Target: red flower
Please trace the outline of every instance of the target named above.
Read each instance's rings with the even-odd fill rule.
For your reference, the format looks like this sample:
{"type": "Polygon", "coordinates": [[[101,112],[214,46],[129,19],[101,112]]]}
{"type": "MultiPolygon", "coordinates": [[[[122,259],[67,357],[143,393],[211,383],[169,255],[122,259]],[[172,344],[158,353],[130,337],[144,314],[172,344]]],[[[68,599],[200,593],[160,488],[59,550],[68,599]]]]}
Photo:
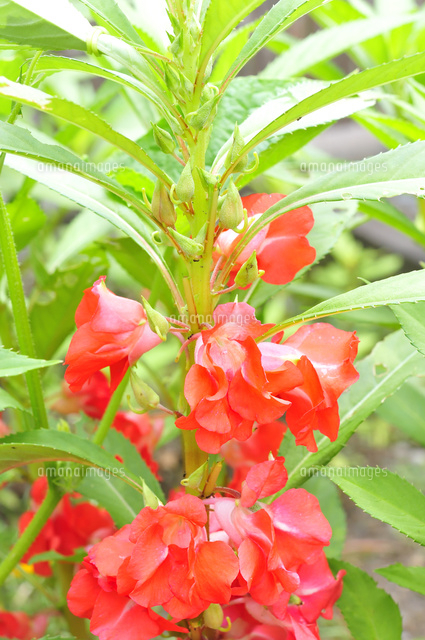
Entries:
{"type": "Polygon", "coordinates": [[[82,300],[77,309],[75,317],[77,330],[71,341],[65,361],[68,367],[64,376],[72,391],[79,391],[87,380],[95,373],[108,366],[111,370],[111,386],[113,390],[118,386],[129,366],[133,365],[143,354],[159,344],[161,340],[149,327],[143,307],[138,302],[117,296],[107,289],[103,275],[90,289],[86,289],[82,300]]]}
{"type": "Polygon", "coordinates": [[[71,611],[78,616],[91,618],[90,630],[104,640],[120,637],[119,632],[126,630],[125,637],[136,640],[147,640],[158,635],[167,629],[181,632],[186,630],[175,626],[175,621],[199,616],[211,603],[228,603],[231,596],[231,585],[238,573],[238,563],[233,551],[224,541],[208,542],[206,530],[207,512],[201,500],[191,495],[186,495],[154,510],[148,507],[143,508],[133,523],[91,548],[82,568],[74,578],[68,596],[68,601],[71,611]],[[151,609],[159,605],[175,619],[169,623],[151,609]]]}
{"type": "MultiPolygon", "coordinates": [[[[314,223],[313,215],[311,209],[305,206],[283,214],[260,231],[248,244],[238,257],[232,269],[231,276],[234,277],[241,266],[256,249],[258,268],[265,271],[263,280],[272,284],[285,284],[291,281],[299,270],[313,262],[316,255],[315,249],[310,245],[305,237],[312,228],[314,223]]],[[[247,210],[251,225],[265,211],[285,197],[281,194],[253,194],[242,199],[243,205],[247,210]]],[[[230,229],[221,233],[216,242],[216,260],[221,255],[228,257],[242,237],[230,229]]]]}
{"type": "Polygon", "coordinates": [[[299,568],[306,563],[313,563],[321,557],[323,546],[328,545],[332,533],[329,524],[321,511],[317,498],[302,489],[290,489],[269,505],[253,513],[241,506],[236,506],[233,499],[215,499],[214,504],[215,517],[237,550],[240,568],[240,589],[236,592],[242,595],[248,592],[254,600],[264,605],[272,605],[278,602],[281,595],[294,593],[300,586],[299,568]]]}
{"type": "MultiPolygon", "coordinates": [[[[176,424],[180,429],[197,429],[196,439],[200,448],[210,453],[217,453],[223,444],[233,438],[244,441],[251,436],[254,422],[268,423],[281,417],[290,404],[273,393],[261,362],[261,352],[254,339],[262,335],[271,325],[262,325],[255,317],[253,308],[244,303],[230,303],[218,306],[214,312],[215,327],[211,329],[203,331],[197,343],[195,355],[195,363],[191,368],[185,380],[185,395],[191,409],[190,416],[177,419],[176,424]]],[[[279,381],[279,391],[289,390],[302,383],[302,376],[293,363],[287,362],[281,368],[275,382],[279,381]]]]}
{"type": "MultiPolygon", "coordinates": [[[[70,495],[65,495],[23,558],[23,562],[27,562],[32,556],[49,551],[55,551],[65,556],[73,555],[76,549],[92,544],[103,537],[111,534],[115,529],[112,519],[106,510],[95,506],[87,502],[72,503],[70,495]]],[[[32,487],[31,494],[34,504],[33,509],[22,514],[19,521],[19,529],[21,534],[34,516],[38,505],[43,501],[47,488],[47,479],[43,477],[37,480],[32,487]]],[[[34,571],[40,575],[51,576],[51,570],[48,562],[34,563],[34,571]]]]}
{"type": "Polygon", "coordinates": [[[286,484],[288,476],[284,463],[284,457],[279,457],[276,459],[271,459],[255,465],[248,471],[246,479],[242,484],[241,503],[242,507],[250,507],[254,505],[256,501],[262,498],[270,496],[280,491],[286,484]]]}
{"type": "Polygon", "coordinates": [[[281,369],[287,367],[287,357],[296,363],[298,371],[302,374],[304,382],[291,390],[279,390],[279,377],[275,383],[276,387],[275,392],[278,396],[291,403],[285,416],[288,426],[296,438],[296,444],[303,444],[311,451],[318,451],[313,431],[318,430],[333,441],[337,438],[340,421],[337,401],[342,392],[360,377],[353,365],[357,352],[359,340],[354,333],[343,331],[325,323],[317,323],[312,325],[302,327],[281,345],[272,343],[262,343],[258,346],[262,354],[262,364],[272,385],[276,374],[280,375],[281,369]]]}
{"type": "Polygon", "coordinates": [[[46,616],[42,614],[32,618],[23,612],[12,612],[0,611],[0,636],[3,638],[8,638],[20,640],[30,640],[41,637],[44,635],[47,625],[47,620],[46,616]]]}

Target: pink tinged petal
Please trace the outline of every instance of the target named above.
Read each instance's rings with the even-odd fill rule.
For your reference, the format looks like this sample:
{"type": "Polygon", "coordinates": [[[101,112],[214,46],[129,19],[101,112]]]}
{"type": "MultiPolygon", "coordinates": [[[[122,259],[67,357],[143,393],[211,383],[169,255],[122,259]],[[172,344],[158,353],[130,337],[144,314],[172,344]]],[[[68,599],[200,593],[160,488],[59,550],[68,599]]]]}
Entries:
{"type": "Polygon", "coordinates": [[[267,570],[267,565],[266,558],[263,551],[261,549],[252,539],[247,538],[239,545],[238,552],[241,576],[246,580],[249,591],[254,581],[258,581],[267,570]]]}
{"type": "Polygon", "coordinates": [[[231,594],[231,585],[237,576],[239,571],[239,563],[234,553],[227,543],[219,541],[214,542],[205,542],[200,544],[196,549],[195,561],[193,570],[197,592],[201,598],[209,602],[218,603],[223,604],[229,602],[231,594]]]}
{"type": "Polygon", "coordinates": [[[234,500],[229,498],[218,498],[213,502],[215,516],[220,526],[227,534],[232,542],[238,547],[242,543],[243,538],[237,527],[235,526],[233,517],[235,509],[236,509],[234,500]]]}
{"type": "Polygon", "coordinates": [[[109,536],[99,543],[90,549],[89,556],[91,560],[98,570],[101,575],[106,576],[117,576],[118,571],[124,560],[130,556],[134,548],[134,544],[127,539],[123,539],[117,536],[109,536]]]}
{"type": "Polygon", "coordinates": [[[251,507],[258,499],[269,496],[283,489],[287,481],[288,475],[284,463],[284,458],[281,457],[274,460],[270,460],[257,464],[251,468],[243,485],[242,490],[241,504],[245,507],[251,507]]]}
{"type": "Polygon", "coordinates": [[[186,398],[192,410],[194,409],[203,398],[212,396],[216,393],[218,385],[215,379],[206,368],[198,364],[194,364],[190,369],[185,379],[184,392],[186,398]]]}
{"type": "Polygon", "coordinates": [[[192,522],[201,527],[205,526],[207,519],[206,509],[202,501],[197,497],[187,494],[168,503],[165,508],[169,513],[180,514],[182,515],[192,522]]]}
{"type": "Polygon", "coordinates": [[[108,593],[102,592],[97,601],[90,624],[90,629],[93,634],[99,636],[100,640],[117,640],[117,638],[125,638],[127,640],[149,640],[157,635],[160,631],[160,626],[154,621],[150,617],[147,611],[136,605],[127,598],[112,592],[108,593]]]}

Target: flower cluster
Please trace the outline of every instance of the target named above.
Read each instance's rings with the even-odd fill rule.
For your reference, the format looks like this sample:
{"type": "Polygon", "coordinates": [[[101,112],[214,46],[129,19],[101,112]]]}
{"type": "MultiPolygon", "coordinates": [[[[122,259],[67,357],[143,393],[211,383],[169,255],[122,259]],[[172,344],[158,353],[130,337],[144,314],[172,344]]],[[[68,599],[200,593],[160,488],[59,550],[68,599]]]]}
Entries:
{"type": "Polygon", "coordinates": [[[30,618],[25,612],[12,612],[0,611],[0,637],[18,640],[32,640],[35,638],[41,638],[44,634],[46,630],[48,620],[46,615],[42,613],[30,618]]]}

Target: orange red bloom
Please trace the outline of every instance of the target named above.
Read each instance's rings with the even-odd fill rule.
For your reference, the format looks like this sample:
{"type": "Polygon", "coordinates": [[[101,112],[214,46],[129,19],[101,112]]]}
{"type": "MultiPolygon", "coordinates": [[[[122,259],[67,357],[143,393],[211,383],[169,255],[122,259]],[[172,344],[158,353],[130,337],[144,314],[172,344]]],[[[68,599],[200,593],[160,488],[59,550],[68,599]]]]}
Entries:
{"type": "MultiPolygon", "coordinates": [[[[239,269],[255,249],[257,257],[258,268],[266,273],[261,277],[265,282],[282,285],[290,282],[301,269],[314,261],[316,254],[315,249],[311,247],[306,236],[315,224],[311,209],[305,206],[283,214],[255,235],[238,257],[232,267],[230,285],[239,269]]],[[[284,194],[253,194],[242,198],[243,207],[246,208],[250,225],[259,218],[261,214],[284,198],[284,194]]],[[[242,236],[229,229],[220,233],[216,243],[215,261],[221,256],[229,257],[242,236]]]]}
{"type": "Polygon", "coordinates": [[[95,373],[106,367],[110,367],[111,375],[111,388],[114,390],[122,379],[129,366],[133,365],[143,354],[159,344],[162,340],[149,327],[144,309],[140,303],[113,294],[105,285],[105,276],[103,276],[90,288],[85,290],[83,298],[77,309],[75,317],[77,330],[71,341],[65,361],[68,367],[64,376],[72,391],[79,391],[87,380],[95,373]]]}

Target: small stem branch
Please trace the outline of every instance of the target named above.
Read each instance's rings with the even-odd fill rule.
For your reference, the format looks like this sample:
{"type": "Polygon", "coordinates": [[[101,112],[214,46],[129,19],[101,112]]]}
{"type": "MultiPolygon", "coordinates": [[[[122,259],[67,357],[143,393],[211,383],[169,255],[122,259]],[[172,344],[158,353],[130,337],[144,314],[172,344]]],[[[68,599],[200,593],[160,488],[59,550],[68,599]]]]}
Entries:
{"type": "Polygon", "coordinates": [[[130,374],[130,370],[129,368],[124,377],[112,396],[104,414],[94,435],[93,442],[98,445],[102,445],[114,420],[121,403],[122,398],[126,389],[130,374]]]}
{"type": "Polygon", "coordinates": [[[2,585],[6,579],[28,550],[38,535],[53,512],[62,497],[60,491],[54,485],[50,484],[45,498],[38,510],[14,546],[0,565],[0,585],[2,585]]]}

